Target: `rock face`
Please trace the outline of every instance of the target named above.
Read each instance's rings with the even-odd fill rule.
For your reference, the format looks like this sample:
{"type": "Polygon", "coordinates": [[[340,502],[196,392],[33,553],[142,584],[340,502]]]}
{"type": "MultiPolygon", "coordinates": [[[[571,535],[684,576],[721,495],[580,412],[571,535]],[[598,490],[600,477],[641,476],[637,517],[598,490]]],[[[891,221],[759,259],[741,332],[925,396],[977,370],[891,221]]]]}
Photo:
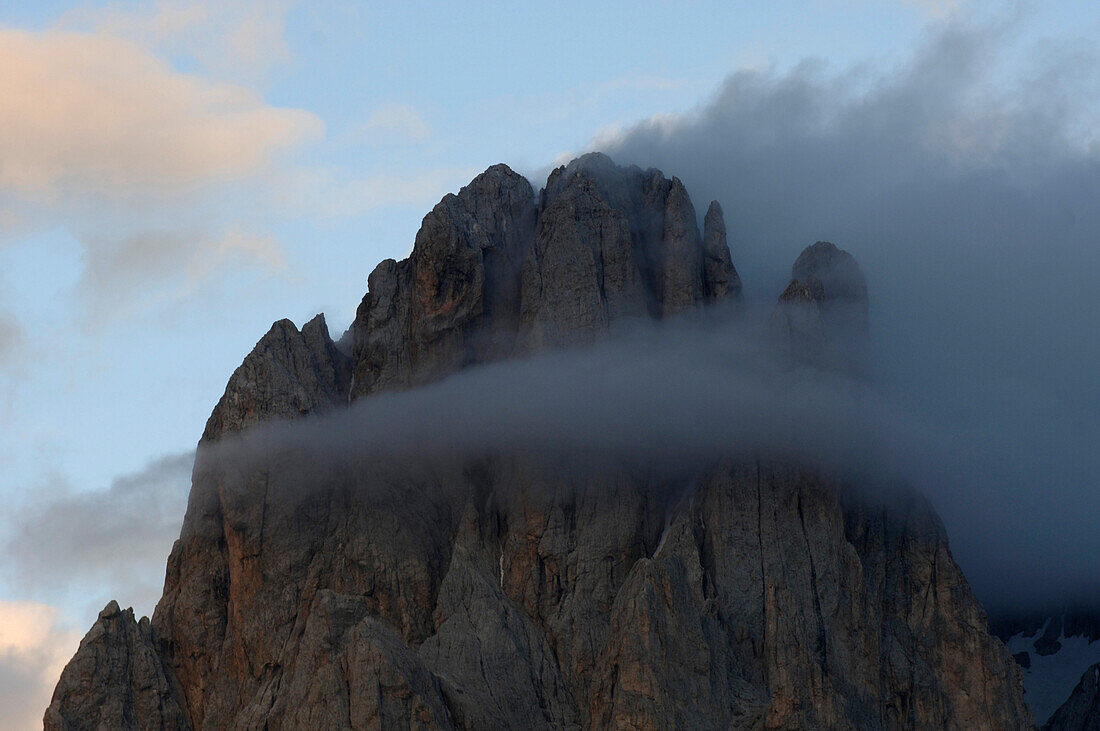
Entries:
{"type": "Polygon", "coordinates": [[[354,346],[354,399],[381,390],[405,388],[437,378],[462,367],[543,348],[591,343],[616,322],[628,318],[661,318],[696,308],[704,302],[739,298],[742,286],[729,257],[721,208],[712,204],[701,238],[690,198],[679,179],[666,179],[659,171],[617,167],[605,156],[593,152],[552,173],[537,202],[529,182],[503,165],[494,165],[455,195],[447,195],[424,219],[410,258],[401,262],[383,261],[369,277],[369,287],[351,329],[354,346]]]}
{"type": "Polygon", "coordinates": [[[203,436],[205,442],[267,420],[294,417],[328,410],[346,401],[351,368],[349,358],[337,349],[330,337],[323,315],[318,315],[299,331],[293,323],[284,319],[275,323],[231,377],[224,394],[208,420],[203,436]]]}
{"type": "MultiPolygon", "coordinates": [[[[628,318],[692,317],[706,304],[740,297],[740,281],[730,260],[720,207],[711,204],[701,233],[684,186],[654,170],[624,169],[595,154],[553,171],[537,202],[526,179],[496,165],[428,214],[409,260],[378,265],[352,327],[350,359],[333,345],[321,320],[302,328],[278,322],[234,374],[203,435],[184,527],[169,559],[164,593],[150,625],[114,619],[110,634],[97,623],[63,677],[46,718],[47,728],[184,726],[197,729],[236,728],[1029,728],[1018,666],[986,629],[986,618],[950,555],[944,530],[928,505],[913,495],[882,505],[831,476],[766,455],[739,453],[677,473],[489,450],[456,463],[404,456],[386,460],[349,457],[340,467],[287,448],[266,453],[259,469],[218,457],[215,448],[232,433],[265,420],[319,413],[384,390],[409,388],[471,365],[543,348],[584,345],[628,318]],[[95,715],[100,706],[160,709],[127,714],[95,715]],[[136,676],[135,655],[148,658],[136,676]]],[[[801,287],[818,306],[846,295],[814,264],[801,287]]]]}
{"type": "Polygon", "coordinates": [[[1068,700],[1058,709],[1042,728],[1046,731],[1075,731],[1100,729],[1100,662],[1087,669],[1068,700]]]}
{"type": "Polygon", "coordinates": [[[178,702],[178,690],[172,688],[161,659],[156,649],[149,620],[136,621],[132,610],[121,610],[113,600],[99,615],[98,620],[82,641],[76,654],[63,671],[50,706],[45,713],[44,726],[52,729],[81,728],[188,729],[189,723],[178,702]]]}

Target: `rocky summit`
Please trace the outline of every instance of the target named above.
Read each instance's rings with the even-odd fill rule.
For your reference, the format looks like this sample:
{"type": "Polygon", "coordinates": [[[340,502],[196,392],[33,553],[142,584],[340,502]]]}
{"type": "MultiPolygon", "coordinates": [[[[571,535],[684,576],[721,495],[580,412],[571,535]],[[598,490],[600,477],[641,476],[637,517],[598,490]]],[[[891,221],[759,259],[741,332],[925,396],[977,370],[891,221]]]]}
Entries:
{"type": "MultiPolygon", "coordinates": [[[[915,494],[876,504],[835,475],[767,453],[731,453],[675,474],[496,450],[442,465],[406,458],[358,460],[353,471],[287,448],[263,455],[260,466],[218,458],[217,448],[236,434],[272,420],[318,419],[386,391],[409,390],[478,364],[596,342],[622,321],[697,317],[711,308],[738,310],[742,283],[731,261],[722,209],[712,202],[701,219],[682,183],[655,170],[622,168],[596,153],[553,171],[537,196],[528,181],[501,164],[490,168],[426,215],[409,259],[378,264],[349,332],[335,344],[320,316],[299,330],[287,320],[276,323],[234,373],[201,438],[184,526],[168,560],[164,592],[151,621],[108,605],[63,673],[45,717],[46,729],[398,728],[527,729],[929,728],[1018,729],[1031,727],[1017,664],[995,637],[950,552],[944,529],[929,505],[915,494]]],[[[866,326],[867,288],[855,259],[831,244],[818,243],[800,256],[769,325],[793,367],[808,367],[866,326]]]]}

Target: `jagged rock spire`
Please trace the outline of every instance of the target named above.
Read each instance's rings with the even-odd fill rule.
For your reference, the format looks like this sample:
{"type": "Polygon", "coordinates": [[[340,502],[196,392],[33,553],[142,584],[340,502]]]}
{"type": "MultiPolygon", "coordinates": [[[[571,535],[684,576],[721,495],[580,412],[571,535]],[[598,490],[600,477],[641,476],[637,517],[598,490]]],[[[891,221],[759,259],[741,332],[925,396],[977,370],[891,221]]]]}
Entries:
{"type": "Polygon", "coordinates": [[[529,182],[502,164],[491,167],[455,195],[448,195],[426,216],[408,260],[384,262],[374,271],[352,327],[354,346],[354,398],[385,389],[404,388],[434,379],[465,366],[541,349],[591,342],[623,318],[667,318],[712,302],[740,296],[740,281],[730,259],[720,207],[712,206],[701,237],[694,207],[682,182],[654,170],[617,166],[603,154],[591,153],[551,172],[536,204],[529,182]]]}
{"type": "Polygon", "coordinates": [[[728,298],[740,300],[742,291],[742,283],[737,271],[732,262],[726,236],[726,228],[723,211],[718,201],[711,201],[704,219],[704,231],[703,238],[705,262],[706,299],[711,302],[728,298]]]}
{"type": "Polygon", "coordinates": [[[44,727],[49,730],[96,728],[125,729],[133,728],[183,730],[189,728],[185,714],[178,703],[156,647],[148,617],[136,622],[132,608],[123,611],[113,599],[100,613],[94,625],[81,642],[76,654],[64,669],[44,718],[44,727]]]}
{"type": "MultiPolygon", "coordinates": [[[[385,389],[405,388],[481,361],[594,339],[625,317],[664,318],[740,292],[725,244],[721,208],[711,205],[700,237],[693,207],[680,181],[591,155],[553,172],[536,203],[529,183],[502,165],[491,168],[426,216],[410,258],[376,267],[352,329],[353,363],[333,344],[321,319],[298,330],[288,321],[277,322],[235,372],[206,429],[182,532],[169,557],[163,595],[150,624],[109,605],[66,670],[45,720],[48,730],[97,725],[114,728],[1024,728],[1030,724],[1015,663],[985,629],[985,616],[951,557],[943,528],[925,501],[900,495],[889,510],[863,501],[833,478],[770,454],[729,454],[670,477],[625,465],[598,469],[507,449],[441,460],[328,454],[274,446],[244,467],[230,450],[206,449],[208,442],[266,419],[313,414],[385,389]]],[[[780,305],[806,308],[824,322],[832,303],[850,300],[843,256],[820,246],[801,264],[780,305]]]]}
{"type": "Polygon", "coordinates": [[[829,242],[819,241],[803,250],[792,267],[790,283],[780,296],[769,322],[772,337],[782,357],[792,364],[822,367],[862,375],[867,370],[868,300],[866,281],[854,257],[829,242]]]}
{"type": "Polygon", "coordinates": [[[323,314],[318,314],[300,330],[287,318],[274,323],[230,378],[223,396],[209,418],[203,436],[204,441],[215,440],[228,433],[239,431],[260,422],[280,418],[294,417],[331,408],[345,400],[350,378],[350,362],[348,357],[337,348],[330,337],[323,314]]]}
{"type": "Polygon", "coordinates": [[[1042,727],[1042,731],[1087,731],[1100,728],[1100,662],[1087,669],[1065,703],[1057,709],[1047,722],[1042,727]]]}

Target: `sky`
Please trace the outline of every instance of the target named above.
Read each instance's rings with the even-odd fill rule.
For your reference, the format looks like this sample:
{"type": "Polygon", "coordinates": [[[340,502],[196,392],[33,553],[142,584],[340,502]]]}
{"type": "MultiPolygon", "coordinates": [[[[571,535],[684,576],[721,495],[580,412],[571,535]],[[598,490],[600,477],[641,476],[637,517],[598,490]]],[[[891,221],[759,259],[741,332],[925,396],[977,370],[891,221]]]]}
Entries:
{"type": "MultiPolygon", "coordinates": [[[[856,255],[868,276],[885,382],[994,453],[1021,455],[964,500],[940,496],[949,530],[997,498],[997,482],[1031,482],[985,519],[1036,534],[1038,559],[1057,558],[1058,534],[1081,531],[1097,513],[1071,508],[1096,464],[1087,457],[1098,431],[1094,311],[1098,222],[1088,206],[1097,187],[1095,39],[1100,37],[1100,10],[1093,2],[1010,3],[897,0],[819,0],[815,2],[399,3],[166,0],[159,2],[47,2],[0,5],[0,464],[0,540],[7,555],[0,582],[0,720],[5,727],[37,723],[43,706],[13,700],[48,695],[58,668],[110,598],[151,613],[186,500],[192,450],[230,374],[272,322],[286,316],[300,324],[323,310],[335,337],[349,324],[376,262],[407,255],[424,212],[486,167],[504,161],[540,186],[549,168],[591,148],[683,178],[701,213],[712,196],[725,206],[734,258],[751,297],[774,298],[798,249],[829,237],[856,255]]],[[[972,543],[951,531],[961,564],[985,568],[1004,545],[972,543]]]]}

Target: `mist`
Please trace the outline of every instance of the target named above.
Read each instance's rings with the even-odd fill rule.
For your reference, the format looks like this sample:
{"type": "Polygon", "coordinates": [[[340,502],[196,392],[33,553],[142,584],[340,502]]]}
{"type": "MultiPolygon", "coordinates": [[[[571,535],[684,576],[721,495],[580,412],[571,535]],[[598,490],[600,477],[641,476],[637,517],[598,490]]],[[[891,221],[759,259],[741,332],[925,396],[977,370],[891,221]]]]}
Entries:
{"type": "Polygon", "coordinates": [[[473,367],[410,391],[375,394],[335,413],[260,426],[200,451],[200,458],[236,461],[244,472],[261,468],[272,452],[299,448],[331,465],[360,460],[465,459],[472,455],[513,452],[549,459],[580,458],[590,465],[632,463],[651,469],[676,471],[704,460],[763,451],[870,478],[919,458],[928,437],[914,438],[916,425],[897,411],[889,396],[870,383],[838,371],[795,366],[774,345],[765,308],[716,306],[703,317],[680,317],[664,322],[624,320],[604,342],[473,367]]]}
{"type": "Polygon", "coordinates": [[[765,302],[781,289],[797,251],[816,240],[830,240],[854,254],[867,276],[870,294],[875,379],[923,422],[934,423],[953,453],[952,470],[926,489],[945,521],[956,556],[980,598],[991,608],[1082,601],[1100,605],[1095,558],[1100,552],[1100,495],[1095,487],[1100,468],[1100,346],[1095,319],[1100,310],[1100,152],[1095,123],[1100,81],[1095,75],[1097,48],[1094,39],[1040,38],[1030,31],[1026,12],[978,21],[957,18],[929,29],[916,53],[882,74],[863,67],[833,69],[811,59],[786,70],[743,71],[730,75],[712,99],[688,114],[646,120],[592,142],[620,163],[653,166],[682,178],[696,202],[718,199],[725,208],[732,255],[750,297],[765,302]]]}
{"type": "MultiPolygon", "coordinates": [[[[629,323],[605,342],[585,348],[553,352],[476,367],[407,392],[377,394],[336,412],[262,425],[199,450],[197,471],[231,462],[243,475],[273,468],[272,464],[324,465],[330,471],[390,470],[400,478],[406,466],[441,471],[475,458],[513,454],[556,462],[579,460],[585,469],[628,467],[675,484],[677,476],[721,458],[762,456],[800,463],[838,478],[867,497],[888,502],[911,488],[971,519],[973,534],[1027,551],[1031,540],[1018,536],[1003,540],[1001,527],[977,500],[965,499],[982,479],[998,485],[1012,482],[1014,469],[995,448],[998,433],[991,423],[963,434],[949,415],[917,409],[907,395],[879,382],[813,367],[796,367],[778,355],[767,323],[771,308],[750,306],[713,308],[703,317],[683,317],[660,323],[629,323]],[[272,454],[299,455],[286,462],[271,463],[272,454]]],[[[986,597],[1014,606],[1038,586],[1073,597],[1096,586],[1088,564],[1030,576],[1013,575],[1012,582],[986,597]]],[[[313,477],[314,467],[306,467],[304,485],[325,483],[313,477]]],[[[972,564],[967,576],[979,577],[972,564]]]]}

